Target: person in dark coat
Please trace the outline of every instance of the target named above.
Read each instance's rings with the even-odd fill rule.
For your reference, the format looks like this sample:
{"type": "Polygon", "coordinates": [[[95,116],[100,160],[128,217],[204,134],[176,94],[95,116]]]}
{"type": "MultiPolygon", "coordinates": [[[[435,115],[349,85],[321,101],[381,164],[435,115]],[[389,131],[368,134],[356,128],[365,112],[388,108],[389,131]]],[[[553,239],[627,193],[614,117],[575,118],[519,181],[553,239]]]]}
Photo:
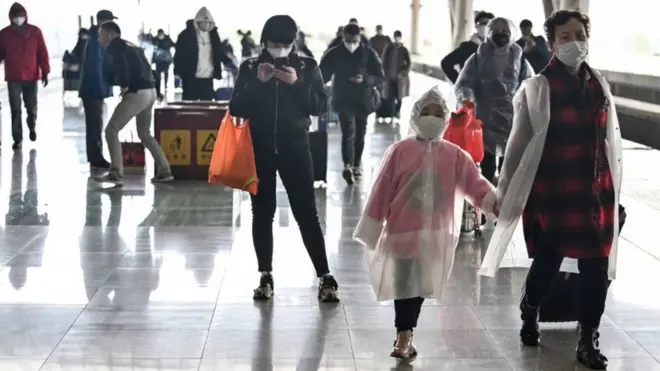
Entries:
{"type": "Polygon", "coordinates": [[[389,45],[385,50],[383,56],[383,68],[386,79],[386,83],[383,97],[385,101],[390,102],[389,106],[393,108],[392,115],[386,117],[394,117],[398,118],[401,110],[402,99],[409,95],[410,84],[410,80],[409,76],[412,64],[408,49],[403,45],[402,34],[400,30],[394,31],[394,42],[389,45]]]}
{"type": "Polygon", "coordinates": [[[459,74],[468,58],[477,51],[478,47],[485,41],[488,22],[496,17],[492,13],[481,11],[475,16],[475,23],[478,31],[467,41],[462,42],[458,47],[442,59],[441,63],[441,67],[444,73],[451,82],[455,83],[458,78],[459,74]]]}
{"type": "Polygon", "coordinates": [[[539,73],[548,63],[550,61],[551,55],[548,44],[543,36],[536,36],[532,33],[533,25],[531,21],[525,19],[520,24],[520,28],[522,36],[516,43],[523,48],[524,56],[531,65],[535,73],[539,73]]]}
{"type": "Polygon", "coordinates": [[[82,101],[85,114],[86,142],[87,159],[92,169],[108,170],[111,164],[103,157],[103,144],[102,133],[104,125],[103,118],[104,99],[112,96],[112,86],[104,77],[103,69],[106,53],[105,49],[101,47],[98,40],[99,34],[99,26],[117,19],[110,10],[101,10],[96,14],[97,25],[93,25],[88,31],[89,37],[85,46],[81,66],[81,77],[79,91],[79,96],[82,101]]]}
{"type": "Polygon", "coordinates": [[[78,39],[74,47],[71,52],[71,54],[75,59],[75,63],[81,63],[83,58],[86,44],[89,37],[89,31],[85,28],[81,28],[78,33],[78,39]]]}
{"type": "Polygon", "coordinates": [[[244,59],[252,56],[257,46],[252,37],[252,34],[250,30],[244,33],[242,30],[238,30],[237,33],[241,38],[240,42],[241,44],[241,55],[244,59]]]}
{"type": "Polygon", "coordinates": [[[313,168],[309,139],[310,116],[317,116],[327,110],[327,98],[320,70],[314,59],[298,55],[293,47],[297,31],[296,22],[289,15],[278,15],[270,18],[264,26],[260,42],[264,49],[260,56],[247,59],[241,64],[229,108],[231,114],[235,117],[249,119],[257,171],[259,181],[257,194],[251,196],[252,210],[252,236],[261,277],[259,285],[254,291],[254,300],[270,300],[274,295],[273,266],[273,222],[277,200],[277,172],[279,174],[289,199],[291,210],[298,224],[302,238],[320,281],[317,296],[323,302],[339,302],[337,282],[330,273],[323,234],[318,217],[315,198],[313,168]]]}
{"type": "Polygon", "coordinates": [[[152,60],[154,62],[156,71],[159,75],[159,85],[160,85],[160,75],[163,75],[164,89],[166,92],[169,78],[169,71],[173,60],[172,51],[171,49],[175,47],[175,44],[172,40],[169,35],[165,34],[164,29],[159,29],[155,38],[153,38],[152,43],[154,48],[152,60]]]}
{"type": "Polygon", "coordinates": [[[344,40],[342,44],[327,51],[321,59],[320,66],[325,82],[333,81],[332,87],[333,107],[338,113],[342,135],[342,156],[344,164],[343,177],[349,185],[353,184],[356,177],[361,175],[360,171],[361,159],[364,148],[364,139],[366,134],[367,120],[370,113],[365,100],[370,89],[379,88],[383,85],[384,74],[380,58],[372,48],[366,43],[361,42],[359,26],[355,24],[349,24],[344,27],[344,40]]]}
{"type": "Polygon", "coordinates": [[[369,45],[374,49],[381,58],[383,57],[383,54],[388,46],[393,43],[389,36],[383,34],[383,25],[376,25],[376,35],[372,37],[369,41],[369,45]]]}
{"type": "Polygon", "coordinates": [[[187,21],[186,28],[178,36],[175,47],[176,51],[174,58],[174,74],[181,82],[183,91],[182,99],[191,101],[204,100],[212,101],[215,95],[213,81],[222,79],[223,65],[228,68],[235,69],[233,62],[227,55],[222,43],[212,15],[206,7],[202,7],[197,13],[192,23],[187,21]]]}

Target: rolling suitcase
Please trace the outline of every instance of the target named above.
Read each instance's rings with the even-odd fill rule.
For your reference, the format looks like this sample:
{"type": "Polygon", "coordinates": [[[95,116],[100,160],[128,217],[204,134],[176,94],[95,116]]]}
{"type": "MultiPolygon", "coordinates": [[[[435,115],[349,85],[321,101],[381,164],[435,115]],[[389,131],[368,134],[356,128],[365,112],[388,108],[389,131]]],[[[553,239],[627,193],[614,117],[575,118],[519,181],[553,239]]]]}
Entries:
{"type": "MultiPolygon", "coordinates": [[[[547,323],[554,322],[574,322],[579,321],[580,311],[580,280],[578,274],[565,272],[559,272],[556,277],[551,288],[544,299],[542,304],[539,309],[539,322],[543,322],[547,323]]],[[[626,216],[624,207],[619,204],[619,233],[624,225],[626,216]]],[[[608,289],[611,282],[612,281],[608,281],[608,289]]]]}
{"type": "Polygon", "coordinates": [[[379,119],[393,118],[394,116],[394,108],[395,104],[394,100],[388,99],[381,99],[381,104],[377,111],[376,112],[376,118],[379,119]]]}

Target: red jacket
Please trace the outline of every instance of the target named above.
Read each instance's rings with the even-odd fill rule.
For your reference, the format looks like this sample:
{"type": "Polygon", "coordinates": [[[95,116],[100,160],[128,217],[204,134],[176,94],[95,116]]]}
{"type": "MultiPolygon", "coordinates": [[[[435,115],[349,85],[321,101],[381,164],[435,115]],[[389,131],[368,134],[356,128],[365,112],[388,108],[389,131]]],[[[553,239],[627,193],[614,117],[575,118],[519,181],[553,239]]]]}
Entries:
{"type": "Polygon", "coordinates": [[[10,14],[15,14],[19,12],[25,12],[26,16],[26,21],[21,27],[11,24],[0,31],[0,64],[4,61],[5,67],[5,81],[33,81],[40,80],[42,76],[50,73],[49,56],[41,30],[37,27],[27,23],[27,13],[22,5],[18,3],[14,3],[10,9],[10,14]]]}

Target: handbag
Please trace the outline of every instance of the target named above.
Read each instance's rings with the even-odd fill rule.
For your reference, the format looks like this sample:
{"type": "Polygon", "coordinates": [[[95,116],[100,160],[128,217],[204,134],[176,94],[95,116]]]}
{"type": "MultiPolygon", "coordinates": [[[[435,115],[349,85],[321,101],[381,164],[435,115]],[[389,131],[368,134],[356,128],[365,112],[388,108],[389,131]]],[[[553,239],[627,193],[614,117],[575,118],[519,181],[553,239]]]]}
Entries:
{"type": "Polygon", "coordinates": [[[364,99],[363,103],[367,114],[370,114],[377,111],[382,103],[381,100],[382,96],[380,91],[377,86],[369,86],[366,80],[366,76],[368,76],[368,61],[370,53],[370,47],[367,45],[363,45],[363,54],[361,57],[360,68],[360,72],[365,78],[365,83],[367,84],[367,88],[365,91],[364,99]]]}
{"type": "Polygon", "coordinates": [[[122,156],[122,161],[124,170],[130,172],[132,171],[137,172],[143,172],[146,164],[145,157],[145,149],[144,145],[140,142],[134,142],[131,135],[131,142],[121,142],[122,156]]]}

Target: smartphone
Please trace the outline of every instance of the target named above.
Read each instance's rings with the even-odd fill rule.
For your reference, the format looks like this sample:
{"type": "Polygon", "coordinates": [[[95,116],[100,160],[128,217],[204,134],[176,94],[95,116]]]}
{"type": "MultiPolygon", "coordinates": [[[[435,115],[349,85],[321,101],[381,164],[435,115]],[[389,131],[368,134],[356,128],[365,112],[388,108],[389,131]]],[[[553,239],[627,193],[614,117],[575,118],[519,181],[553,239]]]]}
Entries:
{"type": "Polygon", "coordinates": [[[284,70],[284,68],[283,67],[287,65],[288,59],[286,58],[278,58],[274,60],[274,65],[276,69],[284,70]]]}

